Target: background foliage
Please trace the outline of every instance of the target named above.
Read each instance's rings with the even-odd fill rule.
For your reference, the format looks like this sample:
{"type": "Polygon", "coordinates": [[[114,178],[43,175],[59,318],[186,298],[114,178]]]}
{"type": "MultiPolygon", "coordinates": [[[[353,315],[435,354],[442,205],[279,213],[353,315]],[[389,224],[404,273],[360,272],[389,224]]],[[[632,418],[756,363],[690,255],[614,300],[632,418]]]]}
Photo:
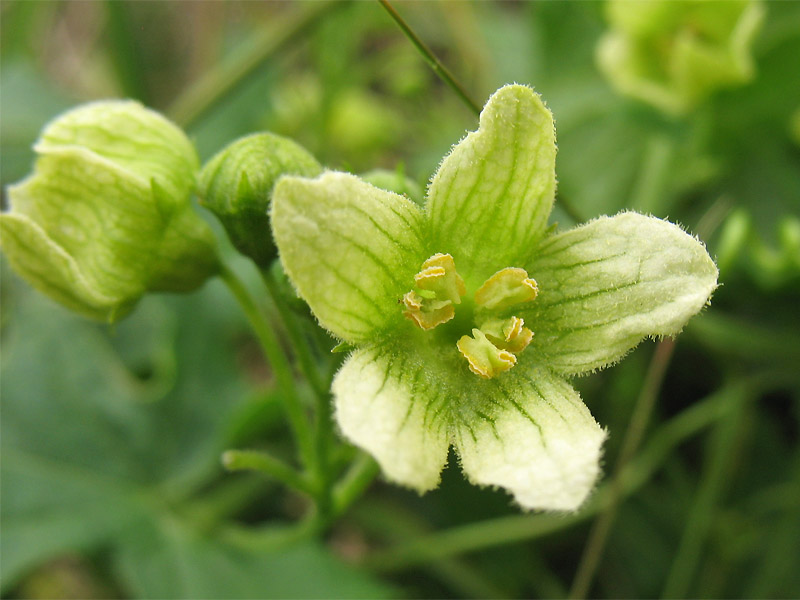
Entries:
{"type": "MultiPolygon", "coordinates": [[[[594,47],[605,27],[601,3],[407,3],[396,7],[480,104],[506,82],[530,83],[542,94],[557,119],[559,195],[584,219],[629,208],[676,220],[706,240],[721,269],[721,285],[710,308],[690,323],[671,355],[646,342],[618,367],[576,382],[593,413],[609,430],[605,481],[584,511],[572,516],[520,515],[504,494],[467,485],[455,464],[445,471],[441,488],[423,497],[378,481],[326,535],[294,541],[284,533],[305,507],[302,499],[255,474],[224,474],[218,458],[225,448],[262,446],[281,456],[291,451],[276,387],[241,314],[219,281],[190,296],[151,296],[127,319],[112,329],[84,321],[34,293],[2,265],[2,592],[5,597],[559,597],[567,594],[579,565],[599,558],[591,596],[792,597],[800,595],[800,447],[797,440],[800,403],[800,2],[768,2],[766,22],[754,48],[758,77],[745,87],[724,91],[686,118],[674,120],[613,92],[595,67],[594,47]],[[609,483],[632,417],[641,413],[654,366],[667,368],[642,440],[614,488],[609,483]],[[581,557],[595,517],[609,513],[615,490],[622,496],[606,543],[581,557]]],[[[265,129],[293,137],[331,168],[361,172],[377,167],[400,169],[423,186],[450,144],[476,125],[476,118],[434,74],[378,3],[126,2],[3,2],[0,8],[2,185],[24,178],[32,163],[31,145],[45,121],[76,102],[105,97],[136,97],[184,125],[205,160],[237,136],[265,129]]],[[[258,290],[257,274],[227,249],[238,271],[258,290]]],[[[568,226],[573,220],[558,204],[553,218],[568,226]]],[[[329,344],[310,322],[308,333],[329,344]]]]}

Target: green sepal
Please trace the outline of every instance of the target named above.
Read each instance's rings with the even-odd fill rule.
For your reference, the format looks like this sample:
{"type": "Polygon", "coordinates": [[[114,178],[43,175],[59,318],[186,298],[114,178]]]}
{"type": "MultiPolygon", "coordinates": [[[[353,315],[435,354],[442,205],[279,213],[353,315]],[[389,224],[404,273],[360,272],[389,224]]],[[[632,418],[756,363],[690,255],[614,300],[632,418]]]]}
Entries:
{"type": "Polygon", "coordinates": [[[213,157],[202,169],[199,180],[200,203],[213,212],[222,223],[237,250],[250,258],[261,268],[267,268],[277,254],[270,228],[268,215],[274,186],[279,177],[285,174],[312,177],[321,174],[322,168],[313,156],[293,140],[265,132],[247,136],[233,142],[213,157]]]}

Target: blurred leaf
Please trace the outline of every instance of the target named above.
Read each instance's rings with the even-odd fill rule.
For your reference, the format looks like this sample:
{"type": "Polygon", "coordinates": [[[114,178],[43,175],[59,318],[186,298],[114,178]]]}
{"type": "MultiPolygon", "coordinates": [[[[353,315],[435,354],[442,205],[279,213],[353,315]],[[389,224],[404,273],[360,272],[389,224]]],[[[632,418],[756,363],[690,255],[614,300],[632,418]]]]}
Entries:
{"type": "Polygon", "coordinates": [[[2,153],[2,172],[0,182],[4,185],[20,179],[32,170],[34,154],[31,148],[45,123],[70,106],[69,99],[35,70],[31,64],[23,60],[3,62],[0,72],[0,104],[2,108],[2,118],[0,122],[0,149],[2,153]]]}
{"type": "Polygon", "coordinates": [[[159,519],[134,532],[118,556],[117,567],[135,595],[144,598],[383,598],[396,596],[391,589],[335,559],[316,543],[307,542],[270,552],[249,552],[189,529],[179,520],[162,515],[159,519]]]}

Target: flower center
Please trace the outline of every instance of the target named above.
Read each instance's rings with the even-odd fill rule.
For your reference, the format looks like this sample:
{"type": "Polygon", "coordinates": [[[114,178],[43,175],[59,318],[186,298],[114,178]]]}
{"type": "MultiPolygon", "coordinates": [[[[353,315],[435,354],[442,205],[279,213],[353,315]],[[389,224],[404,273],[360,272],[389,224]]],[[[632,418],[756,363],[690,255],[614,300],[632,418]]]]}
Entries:
{"type": "MultiPolygon", "coordinates": [[[[538,289],[536,282],[522,268],[505,268],[492,275],[474,294],[476,327],[471,328],[471,335],[462,335],[456,344],[460,353],[468,362],[469,370],[486,380],[512,368],[517,362],[516,356],[528,346],[534,333],[525,326],[522,318],[517,316],[506,316],[509,310],[532,301],[537,297],[538,289]]],[[[403,296],[404,315],[423,330],[430,330],[454,318],[456,307],[467,292],[463,278],[457,273],[452,255],[437,253],[424,262],[420,271],[414,277],[414,288],[403,296]]]]}

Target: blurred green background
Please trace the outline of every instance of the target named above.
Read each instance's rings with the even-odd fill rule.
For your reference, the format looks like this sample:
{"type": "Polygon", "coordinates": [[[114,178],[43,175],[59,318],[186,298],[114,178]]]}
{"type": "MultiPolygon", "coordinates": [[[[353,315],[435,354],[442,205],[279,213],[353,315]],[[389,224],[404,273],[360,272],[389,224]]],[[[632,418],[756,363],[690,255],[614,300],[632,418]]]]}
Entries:
{"type": "MultiPolygon", "coordinates": [[[[111,328],[82,320],[32,291],[2,263],[2,342],[2,595],[9,598],[478,597],[564,597],[573,581],[594,519],[608,508],[610,478],[655,350],[645,342],[619,366],[575,382],[595,416],[609,431],[603,484],[587,510],[572,516],[521,515],[504,493],[470,487],[453,460],[439,489],[423,497],[379,481],[322,538],[288,543],[280,535],[305,509],[304,500],[255,474],[224,474],[218,458],[225,448],[262,446],[281,456],[292,452],[274,382],[236,305],[219,281],[190,296],[148,296],[128,319],[111,328]]],[[[401,2],[395,6],[480,104],[505,82],[530,83],[545,99],[557,120],[559,197],[584,219],[629,208],[671,219],[703,238],[721,268],[721,285],[709,307],[679,337],[642,442],[626,469],[620,505],[589,594],[600,597],[800,597],[800,96],[800,2],[766,2],[766,19],[753,47],[757,75],[746,85],[721,91],[683,118],[671,118],[614,92],[595,66],[595,47],[606,26],[601,2],[401,2]]],[[[435,75],[377,2],[3,2],[0,6],[0,132],[3,187],[30,172],[37,133],[55,114],[82,101],[112,97],[135,97],[184,125],[204,160],[238,136],[265,129],[295,138],[328,167],[360,172],[379,167],[400,170],[423,186],[451,144],[477,125],[476,117],[435,75]]],[[[257,289],[256,271],[226,249],[239,272],[257,289]]],[[[574,220],[557,203],[553,219],[568,227],[574,220]]]]}

